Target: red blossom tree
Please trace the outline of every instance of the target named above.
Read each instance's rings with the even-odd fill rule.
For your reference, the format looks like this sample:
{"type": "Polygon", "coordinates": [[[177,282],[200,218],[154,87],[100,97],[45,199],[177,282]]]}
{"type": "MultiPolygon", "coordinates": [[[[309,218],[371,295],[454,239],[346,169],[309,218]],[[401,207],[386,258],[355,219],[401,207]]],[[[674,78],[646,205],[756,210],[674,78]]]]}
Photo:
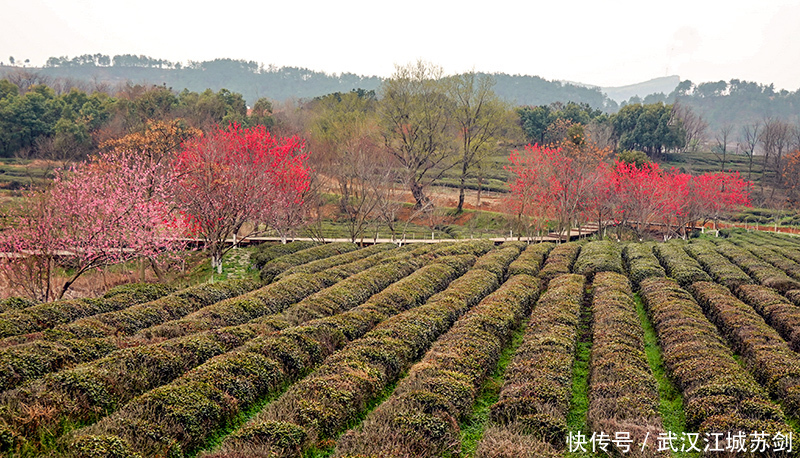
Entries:
{"type": "Polygon", "coordinates": [[[510,203],[512,208],[518,215],[531,217],[535,222],[548,218],[556,221],[556,231],[560,234],[568,231],[583,216],[589,213],[590,197],[603,176],[598,170],[599,165],[609,153],[608,149],[600,148],[584,136],[579,124],[567,129],[567,138],[550,146],[529,145],[521,152],[513,151],[509,158],[511,165],[506,167],[515,177],[510,185],[512,192],[510,203]]]}
{"type": "Polygon", "coordinates": [[[701,221],[716,220],[724,212],[749,204],[750,183],[742,179],[738,173],[709,173],[694,177],[673,169],[666,171],[654,163],[637,164],[616,161],[612,167],[591,157],[582,159],[563,148],[542,147],[529,145],[522,154],[514,151],[510,157],[511,166],[506,167],[516,176],[510,184],[512,209],[517,215],[530,217],[541,226],[548,219],[555,219],[560,229],[564,230],[577,221],[576,215],[581,214],[584,218],[598,221],[602,229],[603,221],[613,218],[622,226],[632,227],[641,240],[655,223],[663,224],[665,239],[674,235],[686,236],[686,227],[701,221]]]}
{"type": "Polygon", "coordinates": [[[303,195],[309,188],[310,171],[306,164],[305,143],[297,137],[275,138],[261,126],[246,129],[234,124],[225,129],[218,128],[200,137],[188,140],[175,161],[175,169],[179,177],[175,191],[176,202],[187,218],[196,235],[204,240],[211,256],[212,268],[222,271],[222,256],[234,245],[227,245],[226,240],[244,230],[243,238],[263,231],[262,224],[271,226],[285,239],[288,230],[298,224],[302,219],[303,195]]]}

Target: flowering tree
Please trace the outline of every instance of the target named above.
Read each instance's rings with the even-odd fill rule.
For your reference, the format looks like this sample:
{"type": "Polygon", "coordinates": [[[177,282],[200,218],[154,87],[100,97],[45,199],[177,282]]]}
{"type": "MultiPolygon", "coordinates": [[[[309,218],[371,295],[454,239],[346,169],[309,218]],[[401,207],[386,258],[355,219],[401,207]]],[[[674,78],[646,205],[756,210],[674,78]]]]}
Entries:
{"type": "Polygon", "coordinates": [[[81,275],[94,268],[143,256],[151,259],[161,253],[181,248],[177,238],[182,234],[183,226],[170,215],[169,192],[172,176],[161,172],[131,152],[114,152],[101,154],[68,170],[58,171],[51,186],[45,190],[31,193],[28,200],[30,206],[27,211],[23,210],[12,229],[4,232],[0,242],[3,251],[11,256],[3,266],[6,276],[18,285],[27,280],[29,285],[23,288],[37,300],[48,300],[52,297],[61,298],[81,275]],[[57,256],[67,256],[73,259],[74,270],[64,284],[52,289],[51,284],[51,261],[57,256]]]}
{"type": "Polygon", "coordinates": [[[555,220],[558,233],[568,232],[573,223],[588,212],[592,195],[598,182],[603,179],[603,174],[598,173],[598,167],[609,153],[608,149],[600,148],[584,137],[580,124],[566,128],[567,138],[550,146],[528,145],[522,153],[512,152],[509,158],[511,165],[506,168],[516,177],[510,185],[512,192],[511,204],[517,214],[532,217],[537,221],[547,217],[555,220]]]}
{"type": "Polygon", "coordinates": [[[304,142],[297,137],[287,138],[275,138],[261,126],[245,129],[234,123],[225,129],[217,128],[203,136],[186,141],[175,162],[175,169],[179,177],[175,187],[176,202],[185,215],[195,234],[204,240],[211,256],[212,267],[221,272],[223,255],[233,245],[226,245],[226,240],[247,226],[245,238],[261,231],[261,223],[271,225],[285,238],[286,230],[300,222],[304,191],[308,191],[310,171],[305,164],[304,142]]]}

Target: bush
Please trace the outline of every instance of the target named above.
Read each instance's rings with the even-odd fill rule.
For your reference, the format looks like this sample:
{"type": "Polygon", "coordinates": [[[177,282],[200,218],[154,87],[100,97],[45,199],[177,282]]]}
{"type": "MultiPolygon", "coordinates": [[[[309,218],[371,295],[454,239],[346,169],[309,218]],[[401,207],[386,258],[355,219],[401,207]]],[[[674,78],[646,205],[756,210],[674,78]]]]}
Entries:
{"type": "Polygon", "coordinates": [[[740,299],[755,309],[766,321],[771,326],[776,329],[794,351],[800,352],[800,309],[773,289],[758,285],[742,285],[734,291],[740,299]]]}
{"type": "Polygon", "coordinates": [[[64,300],[34,305],[20,310],[11,310],[0,314],[0,337],[7,337],[40,331],[83,318],[103,313],[121,310],[139,304],[152,301],[171,293],[173,289],[165,285],[149,284],[134,284],[117,287],[111,290],[102,298],[94,299],[84,299],[64,300]]]}
{"type": "MultiPolygon", "coordinates": [[[[394,313],[417,305],[465,270],[475,261],[474,256],[461,256],[461,268],[449,267],[456,262],[445,258],[420,269],[412,262],[399,262],[392,265],[396,272],[414,273],[390,286],[361,305],[333,317],[316,320],[299,327],[286,328],[279,333],[254,339],[236,351],[214,358],[169,384],[150,391],[129,403],[121,410],[82,432],[78,435],[107,434],[115,435],[136,446],[137,450],[148,454],[163,453],[172,448],[193,450],[212,432],[223,427],[243,410],[251,407],[254,403],[274,395],[287,384],[303,376],[328,355],[349,339],[337,326],[342,323],[351,323],[350,329],[369,330],[369,323],[379,322],[394,313]],[[351,324],[358,319],[368,322],[362,326],[351,324]]],[[[295,316],[292,309],[299,309],[305,306],[301,303],[284,312],[287,317],[295,316]]],[[[348,290],[340,288],[336,292],[348,294],[348,290]]],[[[378,269],[388,269],[382,264],[378,269]]]]}
{"type": "Polygon", "coordinates": [[[716,251],[714,245],[708,242],[694,242],[685,246],[686,251],[702,265],[706,272],[717,282],[733,290],[740,285],[753,283],[752,279],[742,270],[716,251]]]}
{"type": "Polygon", "coordinates": [[[620,274],[624,273],[621,255],[621,248],[619,244],[609,241],[595,241],[587,243],[583,246],[573,268],[575,273],[587,276],[587,280],[591,281],[596,273],[601,272],[615,272],[620,274]]]}
{"type": "Polygon", "coordinates": [[[566,274],[571,272],[572,267],[576,260],[581,249],[581,245],[575,242],[558,244],[548,255],[544,265],[538,275],[546,285],[552,279],[560,275],[566,274]]]}
{"type": "Polygon", "coordinates": [[[298,251],[279,257],[270,260],[263,265],[260,276],[263,282],[268,283],[272,281],[277,275],[290,268],[298,266],[302,264],[345,253],[357,250],[358,246],[349,242],[337,242],[313,247],[298,251]]]}
{"type": "Polygon", "coordinates": [[[488,296],[456,323],[428,352],[423,360],[412,367],[408,376],[398,384],[391,397],[369,415],[360,430],[348,432],[340,442],[337,451],[339,455],[374,455],[385,453],[400,456],[442,456],[447,453],[458,453],[458,422],[470,412],[481,385],[496,364],[502,350],[515,328],[527,313],[538,295],[539,282],[528,275],[519,275],[512,278],[496,291],[488,296]],[[421,415],[441,425],[434,431],[420,426],[421,415]]]}
{"type": "Polygon", "coordinates": [[[250,261],[254,268],[258,270],[262,269],[266,263],[276,258],[294,253],[298,251],[305,250],[317,246],[319,243],[312,241],[295,241],[285,244],[264,244],[260,245],[256,248],[255,252],[250,255],[250,261]]]}
{"type": "Polygon", "coordinates": [[[566,419],[572,392],[572,367],[575,357],[580,311],[584,293],[585,276],[568,274],[557,277],[550,281],[548,288],[540,297],[535,307],[522,343],[505,372],[505,381],[497,403],[491,406],[491,417],[494,422],[503,425],[515,422],[523,426],[525,431],[560,448],[565,444],[564,437],[554,437],[551,433],[554,425],[566,426],[566,419]]]}
{"type": "MultiPolygon", "coordinates": [[[[645,353],[644,332],[638,316],[630,285],[626,277],[612,272],[604,272],[596,275],[593,284],[592,314],[593,318],[593,332],[590,368],[589,405],[587,419],[591,431],[619,431],[620,425],[624,424],[635,443],[644,443],[646,436],[655,437],[664,432],[659,413],[659,397],[656,380],[651,372],[645,353]]],[[[641,455],[653,455],[651,449],[641,455]]]]}
{"type": "Polygon", "coordinates": [[[0,300],[0,313],[5,312],[9,310],[19,310],[27,308],[33,306],[37,304],[36,302],[26,298],[18,297],[10,297],[6,299],[0,300]]]}
{"type": "Polygon", "coordinates": [[[508,272],[509,277],[519,274],[524,274],[537,276],[547,256],[555,245],[552,243],[538,243],[529,245],[520,255],[516,260],[509,265],[508,272]]]}
{"type": "Polygon", "coordinates": [[[696,260],[689,256],[683,248],[686,242],[680,241],[671,241],[668,243],[656,244],[654,247],[654,253],[670,277],[675,279],[681,286],[685,287],[697,281],[711,281],[711,279],[696,260]]]}
{"type": "Polygon", "coordinates": [[[653,253],[653,243],[629,243],[624,248],[622,252],[623,258],[631,280],[636,288],[642,280],[652,277],[665,277],[666,273],[653,253]]]}
{"type": "Polygon", "coordinates": [[[658,336],[663,352],[664,361],[669,374],[683,392],[687,427],[710,431],[717,415],[726,414],[752,419],[751,428],[747,432],[758,430],[773,430],[776,426],[788,432],[790,427],[786,423],[778,407],[773,405],[776,415],[768,418],[754,416],[748,406],[758,403],[770,405],[768,396],[753,378],[738,364],[714,325],[704,316],[702,310],[689,293],[672,280],[653,278],[642,281],[640,285],[641,294],[658,336]]]}
{"type": "Polygon", "coordinates": [[[800,289],[800,283],[791,278],[782,271],[758,258],[748,251],[727,241],[717,242],[717,251],[739,267],[758,282],[765,286],[784,292],[794,289],[800,289]]]}
{"type": "Polygon", "coordinates": [[[708,316],[718,327],[737,353],[742,355],[751,371],[762,384],[777,398],[782,399],[784,409],[793,416],[800,412],[800,356],[793,352],[776,331],[772,328],[749,306],[738,299],[724,286],[706,282],[699,282],[691,285],[691,291],[708,316]]]}
{"type": "MultiPolygon", "coordinates": [[[[389,319],[326,360],[324,365],[310,376],[290,388],[285,394],[252,420],[251,424],[267,425],[279,421],[289,421],[305,430],[312,443],[321,438],[332,438],[395,379],[462,313],[474,305],[496,287],[506,267],[519,252],[519,247],[507,247],[485,255],[477,261],[471,270],[451,283],[445,291],[434,296],[424,305],[389,319]],[[486,273],[496,272],[495,277],[486,273]]],[[[254,449],[257,445],[233,438],[223,444],[223,450],[254,449]]],[[[258,452],[282,455],[290,452],[278,444],[265,444],[258,452]]]]}

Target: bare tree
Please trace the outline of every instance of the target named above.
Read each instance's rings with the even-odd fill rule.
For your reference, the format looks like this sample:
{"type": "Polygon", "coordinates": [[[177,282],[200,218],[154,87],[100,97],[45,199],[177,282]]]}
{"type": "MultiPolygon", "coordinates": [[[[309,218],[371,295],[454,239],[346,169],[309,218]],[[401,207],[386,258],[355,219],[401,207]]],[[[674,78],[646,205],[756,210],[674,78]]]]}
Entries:
{"type": "Polygon", "coordinates": [[[686,133],[686,142],[681,152],[695,152],[699,146],[705,141],[706,132],[708,128],[707,122],[699,115],[692,110],[688,105],[677,102],[673,106],[673,114],[676,118],[681,120],[683,126],[686,133]]]}
{"type": "Polygon", "coordinates": [[[783,157],[790,147],[792,130],[788,123],[784,121],[770,118],[764,121],[764,125],[759,139],[764,152],[764,173],[771,169],[773,173],[774,181],[775,185],[780,187],[782,183],[783,157]]]}
{"type": "Polygon", "coordinates": [[[755,153],[756,148],[759,142],[761,123],[756,121],[752,124],[747,124],[742,126],[739,137],[739,142],[742,147],[741,151],[748,157],[748,181],[752,181],[752,172],[755,153]]]}
{"type": "Polygon", "coordinates": [[[447,92],[454,104],[453,117],[459,129],[458,134],[461,149],[458,204],[456,212],[461,213],[464,205],[466,184],[466,180],[486,157],[494,151],[498,135],[509,118],[505,115],[512,110],[491,90],[495,83],[494,78],[488,75],[480,77],[473,72],[451,77],[446,82],[447,92]]]}
{"type": "Polygon", "coordinates": [[[733,128],[732,124],[724,124],[715,136],[716,144],[712,151],[721,164],[720,171],[725,172],[725,165],[727,157],[729,142],[732,136],[733,128]]]}
{"type": "Polygon", "coordinates": [[[17,70],[10,72],[5,75],[5,78],[18,87],[20,95],[25,94],[32,86],[39,85],[49,85],[50,81],[49,77],[25,70],[17,69],[17,70]]]}
{"type": "Polygon", "coordinates": [[[392,77],[384,82],[381,89],[382,98],[379,107],[379,113],[382,124],[385,143],[390,153],[395,156],[401,167],[406,171],[407,179],[417,209],[426,205],[430,200],[424,190],[456,163],[455,151],[451,129],[452,102],[447,95],[443,86],[441,68],[422,61],[416,63],[397,67],[392,77]]]}

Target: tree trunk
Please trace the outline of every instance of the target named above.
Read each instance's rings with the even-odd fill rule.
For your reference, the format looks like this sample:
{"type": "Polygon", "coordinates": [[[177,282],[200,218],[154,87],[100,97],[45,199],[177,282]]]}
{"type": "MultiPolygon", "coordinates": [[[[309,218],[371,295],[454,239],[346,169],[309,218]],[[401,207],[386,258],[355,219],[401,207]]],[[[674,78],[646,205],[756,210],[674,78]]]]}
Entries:
{"type": "MultiPolygon", "coordinates": [[[[159,283],[165,283],[166,279],[162,271],[158,266],[157,263],[154,258],[150,257],[148,259],[150,262],[152,268],[158,279],[159,283]]],[[[144,277],[143,280],[144,282],[144,277]]]]}
{"type": "Polygon", "coordinates": [[[459,198],[456,213],[459,214],[463,212],[463,207],[465,196],[465,186],[467,171],[467,163],[466,158],[462,164],[462,169],[460,178],[459,191],[459,198]]]}
{"type": "Polygon", "coordinates": [[[478,209],[480,209],[481,205],[482,185],[482,177],[480,174],[478,177],[478,184],[477,195],[476,204],[478,209]]]}
{"type": "Polygon", "coordinates": [[[410,185],[411,191],[413,196],[415,200],[415,209],[420,209],[431,201],[424,193],[423,187],[415,180],[413,180],[410,185]]]}

